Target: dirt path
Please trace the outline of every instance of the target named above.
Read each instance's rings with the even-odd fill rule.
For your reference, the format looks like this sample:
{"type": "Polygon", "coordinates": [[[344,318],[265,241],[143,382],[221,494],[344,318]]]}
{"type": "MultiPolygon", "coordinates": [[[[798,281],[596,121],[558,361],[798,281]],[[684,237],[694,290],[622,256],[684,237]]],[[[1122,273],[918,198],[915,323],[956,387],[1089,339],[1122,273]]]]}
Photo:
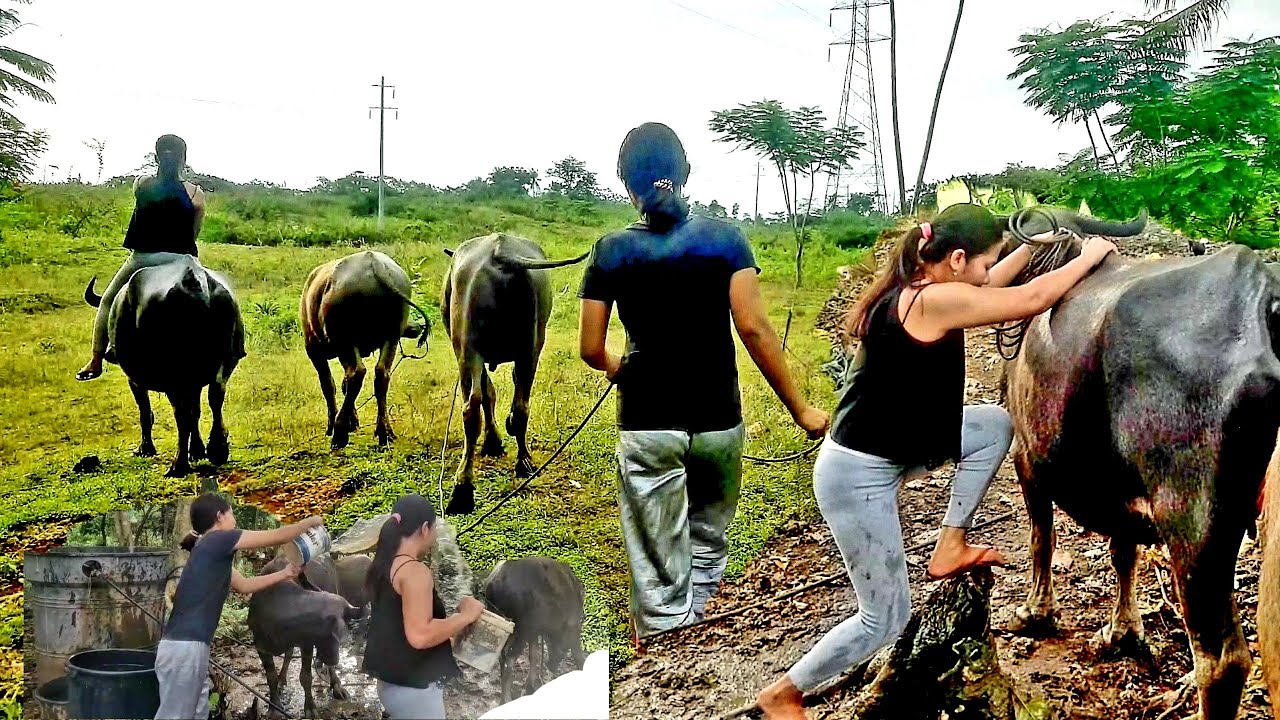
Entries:
{"type": "MultiPolygon", "coordinates": [[[[1178,680],[1192,669],[1187,640],[1168,586],[1169,568],[1160,549],[1147,549],[1140,558],[1138,593],[1152,658],[1149,662],[1099,656],[1088,641],[1108,621],[1116,592],[1106,538],[1086,532],[1060,512],[1056,518],[1059,551],[1055,557],[1055,579],[1062,610],[1059,637],[1043,640],[1019,638],[1003,631],[1029,586],[1028,525],[1012,467],[1006,462],[979,512],[978,522],[1016,511],[1012,518],[974,533],[976,539],[1001,547],[1013,565],[1008,571],[998,571],[992,595],[993,617],[1001,661],[1019,682],[1040,689],[1067,718],[1155,720],[1177,700],[1178,680]]],[[[660,637],[648,646],[646,654],[614,674],[611,718],[709,718],[753,701],[756,693],[801,657],[826,631],[855,612],[856,602],[845,578],[838,581],[720,622],[660,637]]],[[[706,611],[711,615],[750,605],[843,569],[831,535],[822,522],[796,522],[786,527],[737,581],[725,585],[706,611]]],[[[1264,720],[1272,717],[1258,671],[1255,619],[1260,552],[1247,539],[1237,569],[1237,599],[1255,663],[1240,715],[1243,720],[1264,720]]],[[[945,468],[927,478],[906,483],[899,498],[907,546],[931,540],[947,501],[951,469],[945,468]]],[[[969,336],[967,402],[997,402],[999,363],[990,337],[977,331],[969,336]]],[[[1186,240],[1157,226],[1139,241],[1126,243],[1126,255],[1187,254],[1186,240]]],[[[862,285],[858,278],[846,278],[818,319],[827,328],[862,285]]],[[[810,712],[817,719],[847,718],[854,694],[836,693],[810,712]]],[[[908,555],[914,603],[918,606],[928,589],[923,578],[928,549],[908,555]]],[[[1170,717],[1190,715],[1190,704],[1170,717]]]]}

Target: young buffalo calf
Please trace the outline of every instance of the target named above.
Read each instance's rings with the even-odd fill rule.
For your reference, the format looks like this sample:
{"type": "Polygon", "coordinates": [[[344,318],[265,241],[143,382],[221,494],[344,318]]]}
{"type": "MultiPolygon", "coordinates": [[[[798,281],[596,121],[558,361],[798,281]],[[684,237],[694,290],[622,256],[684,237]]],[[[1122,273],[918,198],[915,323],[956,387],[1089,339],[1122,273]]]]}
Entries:
{"type": "Polygon", "coordinates": [[[514,699],[511,686],[511,665],[527,646],[529,650],[529,677],[524,694],[532,693],[545,682],[544,674],[556,672],[566,655],[572,656],[576,669],[583,668],[584,658],[581,639],[584,616],[584,591],[580,580],[566,564],[553,559],[542,557],[530,557],[509,562],[501,561],[486,581],[484,595],[495,611],[515,622],[514,634],[503,650],[501,661],[501,674],[504,703],[514,699]]]}
{"type": "MultiPolygon", "coordinates": [[[[274,656],[292,652],[295,647],[301,648],[300,680],[304,690],[304,711],[307,716],[314,717],[315,711],[311,685],[313,651],[324,665],[328,666],[332,696],[336,699],[348,699],[348,694],[342,686],[337,671],[340,644],[348,637],[347,622],[363,615],[363,610],[353,606],[338,594],[305,588],[296,581],[286,581],[255,593],[249,602],[248,624],[254,639],[254,644],[262,661],[270,692],[269,699],[273,705],[279,707],[281,680],[286,678],[287,658],[280,674],[275,673],[274,656]]],[[[287,559],[278,555],[262,570],[264,574],[284,569],[287,559]]]]}

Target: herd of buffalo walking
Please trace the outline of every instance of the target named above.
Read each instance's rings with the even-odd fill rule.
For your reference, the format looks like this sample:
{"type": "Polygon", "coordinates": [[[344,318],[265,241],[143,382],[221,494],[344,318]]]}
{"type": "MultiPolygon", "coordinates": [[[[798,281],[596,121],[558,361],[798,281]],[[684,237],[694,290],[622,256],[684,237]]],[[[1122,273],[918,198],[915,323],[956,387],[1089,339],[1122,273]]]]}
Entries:
{"type": "MultiPolygon", "coordinates": [[[[1266,534],[1258,623],[1262,658],[1273,701],[1280,706],[1280,523],[1265,523],[1280,514],[1280,492],[1263,492],[1280,463],[1280,269],[1244,246],[1230,245],[1203,257],[1136,260],[1113,256],[1023,328],[1020,351],[1005,367],[1004,401],[1014,427],[1013,460],[1031,523],[1031,591],[1016,613],[1016,632],[1052,632],[1057,612],[1051,567],[1054,543],[1053,508],[1055,504],[1086,529],[1109,537],[1118,590],[1114,613],[1101,638],[1110,644],[1143,640],[1143,624],[1134,593],[1138,545],[1165,545],[1174,567],[1174,585],[1192,648],[1201,716],[1207,720],[1235,718],[1252,664],[1234,599],[1233,578],[1244,534],[1266,534]]],[[[179,446],[168,475],[185,476],[200,457],[219,465],[229,458],[229,441],[222,414],[227,383],[245,353],[244,329],[229,281],[190,254],[134,272],[109,302],[105,358],[123,369],[140,410],[142,455],[155,455],[149,391],[167,394],[175,415],[179,446]],[[213,425],[206,445],[199,430],[201,392],[207,387],[213,425]]],[[[474,511],[473,462],[484,416],[483,456],[503,454],[494,420],[495,390],[489,372],[511,362],[516,391],[505,427],[517,444],[516,474],[527,477],[534,468],[527,441],[530,396],[553,302],[547,270],[586,259],[550,260],[533,241],[500,233],[467,240],[452,251],[440,307],[458,365],[466,442],[447,513],[466,514],[474,511]]],[[[358,425],[355,402],[367,373],[363,360],[374,353],[375,434],[380,445],[395,439],[387,411],[387,394],[400,342],[408,337],[424,346],[431,331],[427,313],[413,302],[410,278],[389,256],[369,249],[324,264],[311,271],[301,292],[301,329],[326,402],[332,448],[343,448],[358,425]],[[343,367],[341,407],[328,363],[335,358],[343,367]]],[[[1082,236],[1130,237],[1142,232],[1147,220],[1112,224],[1060,209],[1021,214],[1019,231],[1004,240],[1056,237],[1041,247],[1064,263],[1080,253],[1082,236]]],[[[102,302],[90,282],[84,297],[93,306],[102,302]]]]}

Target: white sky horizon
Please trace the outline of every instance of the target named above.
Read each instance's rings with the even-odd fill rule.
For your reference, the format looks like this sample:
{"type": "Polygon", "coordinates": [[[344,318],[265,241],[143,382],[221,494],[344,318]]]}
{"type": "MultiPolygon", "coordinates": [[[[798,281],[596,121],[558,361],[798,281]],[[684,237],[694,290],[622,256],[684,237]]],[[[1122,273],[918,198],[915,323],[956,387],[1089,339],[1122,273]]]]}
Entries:
{"type": "MultiPolygon", "coordinates": [[[[487,4],[369,0],[359,6],[327,0],[225,1],[217,6],[129,0],[127,12],[99,0],[39,0],[16,8],[26,25],[8,38],[10,45],[54,64],[53,106],[21,99],[15,113],[30,127],[47,130],[51,141],[33,179],[97,178],[96,161],[85,140],[105,139],[103,180],[138,168],[158,135],[173,132],[187,139],[190,164],[199,171],[237,181],[264,180],[299,188],[356,171],[378,171],[377,84],[381,75],[397,89],[387,121],[386,174],[442,187],[458,186],[503,164],[545,171],[567,155],[583,160],[608,190],[623,192],[614,170],[618,146],[629,129],[645,121],[666,122],[681,136],[694,169],[685,191],[694,200],[752,212],[758,157],[716,141],[707,126],[713,111],[769,97],[793,107],[817,104],[833,122],[841,98],[845,48],[828,46],[849,24],[849,13],[830,13],[831,1],[798,0],[549,0],[539,3],[498,0],[487,4]]],[[[1009,50],[1027,30],[1111,13],[1116,18],[1143,14],[1143,0],[1080,0],[1071,4],[982,0],[968,3],[944,92],[925,180],[939,179],[963,172],[997,172],[1011,162],[1047,167],[1088,145],[1082,126],[1060,126],[1023,103],[1017,81],[1005,79],[1017,64],[1009,50]]],[[[937,80],[954,19],[956,0],[899,0],[899,87],[906,186],[913,187],[937,80]]],[[[1280,4],[1272,0],[1235,0],[1211,44],[1280,34],[1280,4]]],[[[873,48],[887,186],[896,195],[888,84],[888,42],[873,48]]],[[[765,164],[760,175],[760,210],[763,215],[783,209],[779,181],[765,164]]],[[[887,8],[872,9],[873,33],[888,32],[887,8]]]]}

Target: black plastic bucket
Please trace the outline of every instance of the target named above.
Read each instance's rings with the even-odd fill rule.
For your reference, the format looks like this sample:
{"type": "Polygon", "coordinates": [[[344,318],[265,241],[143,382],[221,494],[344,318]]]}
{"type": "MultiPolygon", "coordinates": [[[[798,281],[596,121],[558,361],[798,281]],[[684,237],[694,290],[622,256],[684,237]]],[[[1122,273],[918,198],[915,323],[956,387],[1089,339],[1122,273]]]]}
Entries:
{"type": "Polygon", "coordinates": [[[68,679],[65,675],[40,685],[35,692],[35,697],[40,707],[41,719],[46,720],[67,720],[69,716],[68,712],[69,696],[68,679]]]}
{"type": "Polygon", "coordinates": [[[155,671],[156,652],[152,651],[117,649],[85,651],[72,656],[67,662],[69,718],[117,719],[154,718],[159,708],[158,682],[155,671]]]}

